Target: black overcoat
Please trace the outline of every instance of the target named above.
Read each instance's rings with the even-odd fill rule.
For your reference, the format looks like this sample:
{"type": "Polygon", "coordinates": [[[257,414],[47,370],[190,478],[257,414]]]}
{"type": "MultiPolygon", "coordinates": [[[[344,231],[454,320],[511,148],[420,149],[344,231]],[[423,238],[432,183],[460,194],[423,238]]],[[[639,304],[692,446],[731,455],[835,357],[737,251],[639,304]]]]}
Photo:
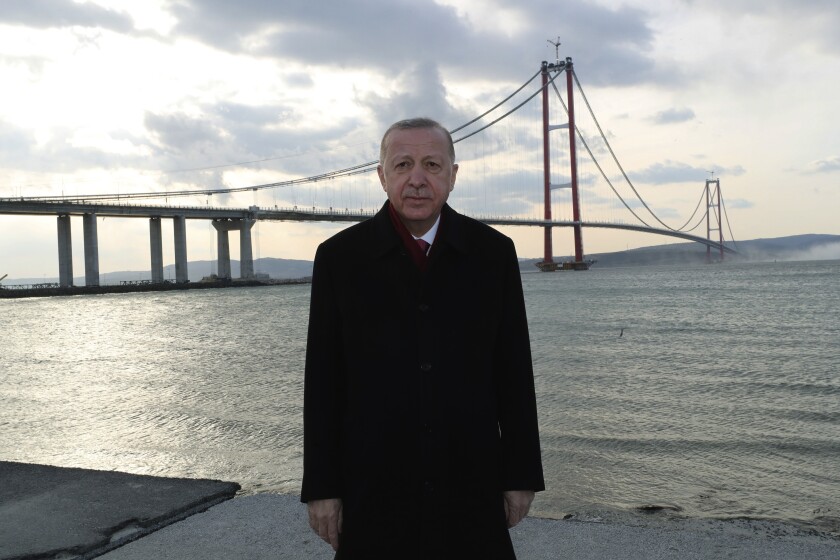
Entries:
{"type": "Polygon", "coordinates": [[[514,558],[503,511],[503,490],[544,490],[529,339],[518,263],[513,242],[500,233],[445,206],[426,272],[422,272],[410,257],[389,216],[387,202],[374,218],[342,231],[318,246],[314,264],[305,375],[303,501],[333,497],[343,499],[344,524],[337,558],[483,558],[514,558]]]}

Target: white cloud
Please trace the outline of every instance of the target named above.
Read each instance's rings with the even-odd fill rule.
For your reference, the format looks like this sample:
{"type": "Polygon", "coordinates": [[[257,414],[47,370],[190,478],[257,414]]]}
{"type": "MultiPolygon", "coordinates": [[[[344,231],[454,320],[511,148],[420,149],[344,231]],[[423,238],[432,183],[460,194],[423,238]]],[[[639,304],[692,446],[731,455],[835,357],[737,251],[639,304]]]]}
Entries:
{"type": "Polygon", "coordinates": [[[810,166],[813,171],[817,173],[828,173],[840,171],[840,156],[835,156],[813,162],[810,166]]]}

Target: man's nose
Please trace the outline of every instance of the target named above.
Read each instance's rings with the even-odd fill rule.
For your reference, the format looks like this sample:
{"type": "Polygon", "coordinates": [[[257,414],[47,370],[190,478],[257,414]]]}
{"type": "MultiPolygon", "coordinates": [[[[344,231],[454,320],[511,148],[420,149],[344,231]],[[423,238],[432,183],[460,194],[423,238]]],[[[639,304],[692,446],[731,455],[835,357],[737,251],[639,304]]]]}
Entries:
{"type": "Polygon", "coordinates": [[[412,186],[419,187],[425,185],[426,179],[426,175],[425,171],[422,166],[414,166],[411,171],[409,175],[409,184],[412,186]]]}

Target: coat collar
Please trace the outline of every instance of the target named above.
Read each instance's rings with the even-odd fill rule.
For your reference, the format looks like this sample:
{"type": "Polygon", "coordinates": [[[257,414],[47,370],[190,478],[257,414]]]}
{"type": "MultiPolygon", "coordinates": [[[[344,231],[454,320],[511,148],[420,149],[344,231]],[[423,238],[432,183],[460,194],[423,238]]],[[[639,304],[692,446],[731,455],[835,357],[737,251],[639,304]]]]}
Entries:
{"type": "Polygon", "coordinates": [[[389,252],[402,243],[399,235],[392,224],[389,214],[389,203],[387,200],[372,219],[372,227],[374,235],[372,242],[372,251],[374,256],[378,258],[389,252]]]}
{"type": "MultiPolygon", "coordinates": [[[[435,244],[447,245],[462,253],[468,253],[470,247],[463,230],[463,217],[446,203],[441,210],[441,222],[435,240],[435,244]]],[[[390,203],[387,200],[372,219],[374,238],[372,245],[372,252],[375,257],[380,257],[402,244],[402,240],[391,222],[388,207],[390,203]]],[[[431,254],[440,254],[442,247],[440,245],[437,249],[433,249],[431,254]]]]}

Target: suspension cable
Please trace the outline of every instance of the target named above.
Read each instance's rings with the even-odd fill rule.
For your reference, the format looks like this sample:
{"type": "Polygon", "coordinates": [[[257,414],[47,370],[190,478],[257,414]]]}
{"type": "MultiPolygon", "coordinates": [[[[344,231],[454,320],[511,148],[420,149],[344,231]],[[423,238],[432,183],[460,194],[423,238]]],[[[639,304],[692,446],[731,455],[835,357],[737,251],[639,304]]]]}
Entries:
{"type": "MultiPolygon", "coordinates": [[[[73,200],[100,201],[130,199],[145,199],[167,197],[180,197],[200,195],[228,194],[249,191],[255,191],[273,188],[281,188],[367,173],[373,171],[378,164],[378,159],[353,166],[312,176],[265,184],[208,190],[204,189],[193,189],[166,193],[154,192],[103,194],[71,196],[47,196],[21,197],[22,200],[38,201],[55,200],[73,200]]],[[[540,74],[541,69],[501,102],[465,124],[454,129],[449,133],[455,133],[473,124],[495,110],[518,94],[540,74]]],[[[497,123],[517,110],[542,91],[542,87],[531,96],[512,110],[477,130],[453,141],[457,143],[474,135],[497,123]]]]}
{"type": "MultiPolygon", "coordinates": [[[[727,228],[729,231],[731,240],[736,251],[737,251],[737,244],[735,240],[734,235],[731,228],[731,224],[729,220],[724,199],[721,195],[721,203],[723,210],[724,217],[727,224],[727,228]]],[[[718,189],[720,189],[720,185],[718,185],[718,189]]]]}
{"type": "Polygon", "coordinates": [[[511,99],[521,91],[535,79],[541,73],[542,69],[536,73],[514,92],[506,98],[487,111],[470,121],[450,131],[449,131],[451,135],[469,126],[478,121],[511,99]]]}
{"type": "Polygon", "coordinates": [[[579,91],[600,134],[606,146],[622,175],[638,199],[653,217],[658,222],[667,229],[673,231],[682,231],[673,228],[661,220],[653,211],[638,192],[632,182],[627,175],[624,169],[618,160],[597,119],[574,71],[573,70],[572,74],[579,91]]]}
{"type": "MultiPolygon", "coordinates": [[[[652,228],[652,226],[643,219],[634,211],[617,191],[613,184],[607,176],[597,159],[595,157],[584,137],[581,133],[579,129],[575,123],[575,131],[593,162],[611,189],[629,212],[646,227],[652,228]]],[[[560,94],[556,84],[552,84],[560,102],[568,115],[568,109],[560,94]]]]}
{"type": "MultiPolygon", "coordinates": [[[[509,111],[498,118],[468,134],[455,140],[456,143],[471,137],[486,129],[502,120],[514,112],[518,110],[527,103],[543,91],[544,88],[542,86],[538,89],[521,103],[509,111]]],[[[556,79],[565,69],[558,72],[554,77],[549,80],[549,83],[553,85],[556,79]]]]}
{"type": "Polygon", "coordinates": [[[697,204],[692,214],[688,219],[684,225],[677,230],[682,232],[687,231],[692,231],[698,227],[702,221],[690,229],[687,230],[685,229],[697,213],[703,203],[705,192],[701,190],[701,194],[697,204]]]}

